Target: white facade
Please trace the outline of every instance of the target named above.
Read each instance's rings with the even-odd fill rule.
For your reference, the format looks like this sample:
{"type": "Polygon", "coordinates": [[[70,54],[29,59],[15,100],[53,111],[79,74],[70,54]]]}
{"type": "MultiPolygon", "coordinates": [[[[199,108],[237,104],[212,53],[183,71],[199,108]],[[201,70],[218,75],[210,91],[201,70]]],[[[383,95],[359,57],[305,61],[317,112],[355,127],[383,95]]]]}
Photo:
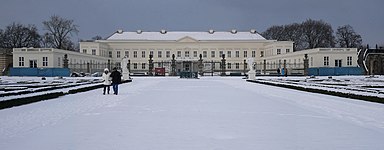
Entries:
{"type": "Polygon", "coordinates": [[[77,52],[64,50],[49,48],[13,48],[13,67],[16,68],[62,68],[63,66],[64,55],[67,54],[68,62],[71,64],[83,64],[90,63],[94,64],[103,63],[108,63],[108,58],[96,55],[86,54],[81,53],[77,52]]]}
{"type": "Polygon", "coordinates": [[[271,63],[276,62],[274,63],[282,62],[286,61],[287,64],[294,64],[292,63],[302,64],[304,60],[304,55],[307,54],[309,61],[309,67],[357,67],[357,48],[315,48],[317,49],[312,49],[299,51],[295,52],[289,52],[285,49],[280,49],[281,53],[277,54],[278,49],[271,49],[267,50],[265,55],[257,62],[259,63],[265,60],[267,63],[271,63]],[[335,63],[335,62],[341,60],[340,65],[339,62],[335,63]]]}
{"type": "MultiPolygon", "coordinates": [[[[267,40],[260,35],[254,30],[247,32],[239,32],[235,30],[228,32],[216,32],[212,30],[205,32],[168,32],[164,30],[157,32],[144,32],[139,30],[135,32],[124,32],[120,30],[115,33],[105,40],[97,40],[93,42],[80,42],[80,52],[87,53],[95,53],[98,55],[109,57],[117,66],[123,57],[127,57],[133,65],[131,68],[132,72],[139,71],[145,71],[149,68],[144,66],[148,65],[149,55],[152,54],[155,67],[160,67],[155,62],[170,62],[172,58],[172,54],[176,56],[176,61],[180,62],[187,61],[198,61],[200,53],[204,62],[220,62],[222,58],[222,54],[225,54],[227,66],[226,70],[242,72],[244,69],[243,65],[245,60],[252,57],[255,61],[261,59],[261,55],[262,51],[279,47],[280,48],[293,50],[293,42],[289,41],[285,41],[267,40]]],[[[219,63],[216,63],[214,67],[219,68],[219,63]]]]}
{"type": "MultiPolygon", "coordinates": [[[[293,52],[287,49],[276,47],[277,48],[272,48],[265,51],[265,55],[261,59],[257,60],[257,64],[260,64],[266,63],[265,69],[270,71],[274,71],[278,68],[283,68],[284,62],[286,63],[286,68],[288,68],[291,73],[299,73],[299,72],[303,73],[303,70],[299,70],[304,68],[304,64],[305,54],[307,54],[308,58],[308,62],[309,68],[332,67],[358,67],[357,60],[357,48],[319,48],[299,51],[293,52]],[[296,71],[291,69],[297,69],[296,71]]],[[[258,65],[257,69],[261,72],[265,67],[261,65],[258,65]]]]}
{"type": "Polygon", "coordinates": [[[108,67],[110,68],[115,66],[120,67],[122,59],[125,57],[131,62],[129,67],[131,72],[147,72],[149,69],[149,56],[153,55],[154,68],[160,67],[165,69],[169,74],[171,67],[172,54],[174,55],[178,66],[177,72],[184,71],[190,69],[197,72],[197,63],[201,54],[204,65],[204,71],[210,72],[219,71],[223,53],[225,56],[226,62],[225,67],[227,72],[245,72],[249,70],[245,63],[246,60],[253,60],[257,73],[263,73],[262,69],[273,73],[279,68],[283,68],[284,61],[289,72],[294,74],[297,69],[302,74],[304,66],[304,55],[307,54],[309,62],[309,68],[322,67],[357,67],[357,48],[319,48],[308,50],[293,52],[293,41],[285,41],[267,40],[253,30],[246,32],[239,32],[235,30],[228,32],[216,32],[212,30],[205,32],[168,32],[164,30],[157,32],[144,32],[139,30],[135,32],[124,32],[121,29],[106,39],[89,42],[80,42],[80,52],[69,51],[49,48],[15,48],[13,51],[13,66],[17,68],[26,68],[30,67],[41,68],[62,68],[64,56],[67,53],[69,66],[72,71],[76,71],[76,68],[84,69],[84,64],[89,64],[86,71],[96,71],[108,67]]]}

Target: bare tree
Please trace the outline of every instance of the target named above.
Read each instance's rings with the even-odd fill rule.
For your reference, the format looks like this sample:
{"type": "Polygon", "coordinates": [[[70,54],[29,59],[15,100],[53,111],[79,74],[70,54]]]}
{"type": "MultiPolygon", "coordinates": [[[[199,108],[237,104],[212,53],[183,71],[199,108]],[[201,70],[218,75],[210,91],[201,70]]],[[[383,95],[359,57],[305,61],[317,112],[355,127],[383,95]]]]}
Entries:
{"type": "Polygon", "coordinates": [[[46,33],[42,36],[41,41],[41,46],[47,48],[52,48],[53,46],[54,41],[52,36],[49,35],[51,34],[46,33]]]}
{"type": "Polygon", "coordinates": [[[52,43],[50,43],[54,48],[63,49],[69,49],[73,46],[73,42],[70,39],[70,35],[76,34],[79,32],[78,27],[79,26],[75,25],[73,20],[69,20],[56,15],[54,15],[49,18],[51,19],[47,21],[43,21],[44,29],[48,31],[46,35],[46,36],[50,36],[51,40],[52,43]]]}
{"type": "Polygon", "coordinates": [[[262,34],[263,37],[269,40],[276,40],[280,41],[284,40],[282,34],[283,36],[284,31],[284,27],[282,26],[275,26],[277,25],[273,26],[269,28],[265,31],[262,34]]]}
{"type": "Polygon", "coordinates": [[[350,25],[346,25],[338,27],[336,34],[336,41],[339,45],[341,47],[352,48],[356,48],[361,46],[362,44],[362,39],[360,35],[356,33],[350,25]]]}
{"type": "Polygon", "coordinates": [[[4,36],[3,32],[4,32],[1,28],[0,31],[0,48],[4,48],[4,36]]]}
{"type": "Polygon", "coordinates": [[[293,24],[278,26],[273,26],[269,28],[264,32],[262,33],[263,37],[270,40],[287,41],[291,41],[295,42],[294,47],[295,50],[300,50],[305,48],[303,44],[302,32],[301,25],[297,23],[293,23],[293,24]]]}
{"type": "Polygon", "coordinates": [[[24,47],[40,47],[40,36],[37,29],[34,25],[31,25],[25,26],[19,23],[13,23],[7,26],[5,30],[1,32],[0,38],[0,46],[3,48],[8,48],[8,49],[24,47]]]}
{"type": "Polygon", "coordinates": [[[335,43],[334,41],[333,30],[331,26],[327,23],[321,20],[319,21],[308,19],[301,24],[302,28],[304,44],[306,44],[305,48],[309,49],[323,47],[334,47],[335,43]]]}

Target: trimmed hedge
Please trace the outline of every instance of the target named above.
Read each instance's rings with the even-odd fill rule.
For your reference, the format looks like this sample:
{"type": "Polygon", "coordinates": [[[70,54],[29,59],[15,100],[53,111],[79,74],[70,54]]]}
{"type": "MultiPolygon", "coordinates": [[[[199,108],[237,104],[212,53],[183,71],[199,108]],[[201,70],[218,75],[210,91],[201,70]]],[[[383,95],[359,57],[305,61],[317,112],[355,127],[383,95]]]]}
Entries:
{"type": "MultiPolygon", "coordinates": [[[[93,86],[69,90],[68,93],[61,92],[57,92],[40,95],[33,96],[29,97],[18,98],[4,101],[0,101],[0,110],[3,109],[19,106],[28,104],[41,101],[47,100],[55,98],[69,94],[73,94],[77,93],[84,92],[100,88],[104,87],[103,86],[102,84],[98,84],[93,86]]],[[[121,83],[128,83],[133,81],[131,80],[126,80],[128,81],[124,81],[121,83]]]]}
{"type": "Polygon", "coordinates": [[[343,93],[335,91],[330,91],[318,89],[307,88],[289,85],[283,84],[278,84],[267,82],[262,82],[255,80],[247,80],[248,82],[252,82],[261,84],[274,86],[292,89],[309,92],[316,93],[324,94],[341,97],[354,99],[358,100],[362,100],[372,102],[384,104],[384,98],[377,97],[375,96],[371,96],[359,95],[351,93],[343,93]]]}
{"type": "Polygon", "coordinates": [[[42,95],[38,95],[29,97],[20,98],[9,100],[4,101],[0,101],[0,109],[10,108],[12,107],[19,106],[32,103],[46,100],[59,97],[65,95],[63,92],[57,92],[53,93],[50,93],[42,95]]]}

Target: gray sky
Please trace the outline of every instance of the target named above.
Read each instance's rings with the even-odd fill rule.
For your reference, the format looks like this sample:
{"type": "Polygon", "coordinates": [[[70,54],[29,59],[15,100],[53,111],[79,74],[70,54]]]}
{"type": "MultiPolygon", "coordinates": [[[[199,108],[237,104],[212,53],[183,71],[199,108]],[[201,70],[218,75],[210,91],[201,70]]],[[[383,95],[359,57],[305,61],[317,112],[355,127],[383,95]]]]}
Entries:
{"type": "Polygon", "coordinates": [[[248,31],[252,29],[262,32],[272,25],[281,25],[304,21],[309,18],[317,20],[322,20],[332,25],[335,32],[337,27],[348,24],[352,26],[358,34],[362,35],[363,39],[363,43],[372,45],[377,44],[384,44],[384,0],[268,0],[264,1],[256,0],[1,0],[0,11],[0,28],[2,29],[13,22],[18,22],[24,24],[35,24],[41,33],[46,32],[42,30],[42,21],[47,20],[54,14],[69,19],[73,19],[75,23],[79,26],[80,33],[72,38],[75,39],[90,39],[97,35],[107,37],[118,29],[122,29],[125,31],[135,31],[139,29],[146,31],[160,31],[162,28],[170,31],[206,31],[210,29],[225,31],[233,29],[248,31]]]}

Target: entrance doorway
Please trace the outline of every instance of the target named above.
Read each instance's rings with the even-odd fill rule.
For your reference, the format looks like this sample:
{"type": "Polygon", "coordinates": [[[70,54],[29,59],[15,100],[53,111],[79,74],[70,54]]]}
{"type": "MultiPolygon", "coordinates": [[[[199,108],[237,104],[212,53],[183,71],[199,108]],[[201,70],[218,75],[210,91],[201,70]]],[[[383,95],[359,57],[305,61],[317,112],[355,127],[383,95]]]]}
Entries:
{"type": "Polygon", "coordinates": [[[37,60],[30,60],[29,63],[30,68],[37,68],[37,60]]]}
{"type": "Polygon", "coordinates": [[[183,62],[183,70],[187,72],[190,72],[191,66],[191,62],[183,62]]]}

